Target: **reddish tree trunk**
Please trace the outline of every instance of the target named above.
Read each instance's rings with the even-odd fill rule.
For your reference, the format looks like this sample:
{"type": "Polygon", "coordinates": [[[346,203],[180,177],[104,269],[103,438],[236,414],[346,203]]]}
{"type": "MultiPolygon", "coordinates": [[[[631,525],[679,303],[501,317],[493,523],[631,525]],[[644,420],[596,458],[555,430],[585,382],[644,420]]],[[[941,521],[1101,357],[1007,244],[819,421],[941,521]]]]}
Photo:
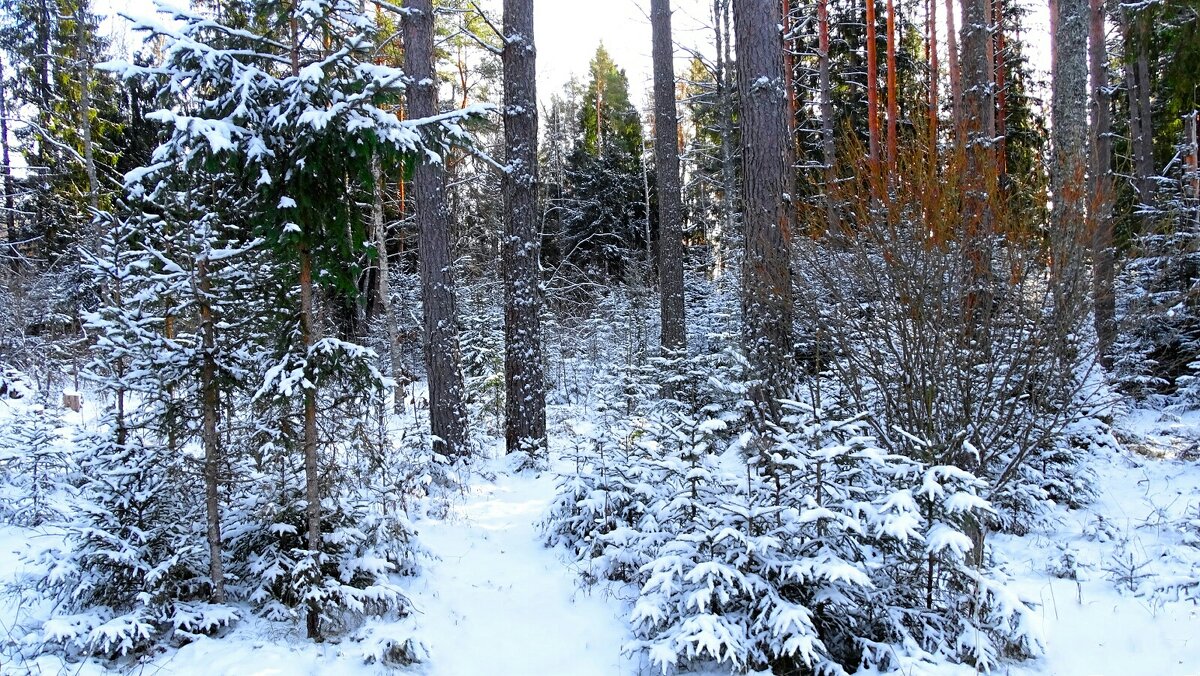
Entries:
{"type": "Polygon", "coordinates": [[[868,114],[868,142],[869,154],[873,175],[878,176],[880,156],[879,120],[877,88],[877,42],[876,29],[875,0],[866,0],[866,30],[867,68],[866,79],[868,114]]]}
{"type": "Polygon", "coordinates": [[[897,89],[896,56],[896,36],[894,0],[887,0],[886,35],[887,65],[887,160],[889,176],[895,176],[897,158],[897,140],[898,112],[897,89]]]}

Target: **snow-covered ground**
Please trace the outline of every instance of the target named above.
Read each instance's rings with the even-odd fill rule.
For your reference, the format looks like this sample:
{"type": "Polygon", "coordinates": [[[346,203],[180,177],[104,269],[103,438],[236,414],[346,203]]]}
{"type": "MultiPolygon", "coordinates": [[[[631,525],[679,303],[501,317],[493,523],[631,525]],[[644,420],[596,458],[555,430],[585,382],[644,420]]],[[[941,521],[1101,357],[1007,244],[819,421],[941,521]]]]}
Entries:
{"type": "MultiPolygon", "coordinates": [[[[1193,454],[1200,434],[1200,417],[1136,410],[1117,421],[1126,451],[1101,451],[1092,464],[1096,498],[1085,510],[1058,510],[1051,524],[1022,537],[992,535],[994,558],[1025,599],[1035,604],[1047,651],[1042,659],[1005,665],[1004,673],[1069,675],[1200,674],[1200,607],[1170,585],[1196,581],[1200,573],[1200,469],[1193,454]]],[[[415,523],[429,554],[423,575],[403,582],[419,612],[391,626],[376,627],[375,637],[417,635],[428,658],[399,671],[431,676],[619,675],[651,673],[641,660],[621,654],[628,637],[626,601],[603,588],[584,588],[564,552],[543,548],[537,527],[554,493],[555,473],[517,473],[501,458],[480,463],[442,517],[422,516],[415,523]]],[[[258,676],[314,674],[350,675],[396,673],[398,668],[363,661],[372,646],[351,639],[315,645],[304,638],[300,627],[247,618],[225,637],[201,640],[120,668],[135,673],[258,676]]],[[[99,663],[67,664],[46,655],[33,662],[14,661],[6,651],[0,654],[0,673],[112,674],[99,663]]],[[[12,579],[22,566],[18,553],[41,532],[0,526],[0,577],[12,579]]],[[[9,597],[0,604],[0,642],[8,643],[12,624],[33,611],[9,597]]],[[[912,663],[905,673],[971,674],[971,668],[912,663]]]]}

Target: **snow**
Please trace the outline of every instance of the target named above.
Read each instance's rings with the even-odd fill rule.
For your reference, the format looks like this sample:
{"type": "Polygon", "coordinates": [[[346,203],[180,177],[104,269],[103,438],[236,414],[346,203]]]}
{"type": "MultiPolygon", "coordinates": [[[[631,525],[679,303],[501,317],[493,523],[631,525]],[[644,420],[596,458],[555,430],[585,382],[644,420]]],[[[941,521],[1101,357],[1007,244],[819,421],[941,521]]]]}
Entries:
{"type": "MultiPolygon", "coordinates": [[[[628,622],[636,613],[623,589],[602,586],[584,587],[565,551],[544,548],[537,524],[544,517],[555,488],[555,472],[519,473],[507,458],[479,461],[464,478],[463,489],[449,498],[445,514],[413,519],[429,555],[419,576],[400,580],[417,611],[407,618],[376,621],[341,639],[319,644],[306,640],[298,624],[263,620],[245,612],[232,631],[220,638],[204,637],[135,665],[106,666],[98,662],[67,663],[49,655],[15,661],[4,655],[2,673],[75,673],[97,676],[137,669],[150,673],[207,676],[321,674],[348,676],[400,672],[425,676],[557,674],[614,675],[656,672],[653,652],[644,664],[622,653],[631,638],[628,622]],[[367,661],[391,641],[415,635],[423,648],[423,662],[399,669],[367,661]]],[[[1200,414],[1133,409],[1116,420],[1119,435],[1127,449],[1097,450],[1090,466],[1097,498],[1083,510],[1055,509],[1050,525],[1023,536],[991,534],[987,545],[1010,590],[1035,610],[1027,620],[1044,640],[1046,655],[1036,660],[1003,664],[1002,673],[1020,676],[1083,674],[1200,674],[1200,605],[1171,595],[1171,585],[1195,582],[1200,568],[1200,551],[1181,529],[1200,527],[1200,467],[1186,455],[1200,436],[1200,414]],[[1117,563],[1129,555],[1137,572],[1124,577],[1117,563]]],[[[0,526],[0,585],[26,570],[19,553],[34,541],[54,534],[11,526],[0,526]]],[[[0,635],[12,635],[15,624],[41,612],[10,595],[0,599],[0,635]]],[[[941,675],[976,674],[971,668],[904,657],[902,673],[941,675]]],[[[926,543],[932,548],[947,546],[966,552],[971,543],[949,528],[926,543]]],[[[96,413],[90,401],[82,414],[64,411],[64,425],[93,425],[96,413]]],[[[585,437],[596,432],[594,422],[585,418],[572,422],[574,433],[585,437]]],[[[0,420],[20,415],[27,403],[0,404],[0,420]]],[[[894,495],[891,508],[903,511],[912,494],[894,495]]]]}
{"type": "Polygon", "coordinates": [[[555,478],[550,472],[535,476],[508,474],[500,464],[496,483],[475,482],[446,520],[417,523],[422,541],[438,558],[412,592],[421,613],[422,634],[431,654],[432,673],[513,675],[532,674],[608,675],[632,672],[620,650],[628,635],[623,607],[596,591],[580,590],[576,573],[563,560],[560,552],[543,548],[535,524],[543,517],[553,493],[555,478]]]}

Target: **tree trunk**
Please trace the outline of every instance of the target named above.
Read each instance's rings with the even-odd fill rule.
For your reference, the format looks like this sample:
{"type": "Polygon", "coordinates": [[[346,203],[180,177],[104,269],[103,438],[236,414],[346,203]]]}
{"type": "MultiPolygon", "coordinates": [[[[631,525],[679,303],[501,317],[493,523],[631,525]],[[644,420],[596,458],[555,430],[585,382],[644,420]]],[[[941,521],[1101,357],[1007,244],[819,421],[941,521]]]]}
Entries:
{"type": "MultiPolygon", "coordinates": [[[[305,475],[306,519],[306,545],[314,558],[319,558],[322,547],[320,489],[320,472],[318,460],[317,407],[317,393],[315,384],[310,384],[304,388],[303,413],[303,459],[305,475]]],[[[301,301],[301,335],[306,361],[311,358],[312,347],[316,342],[317,328],[314,315],[311,258],[306,246],[301,244],[299,255],[299,282],[301,301]]],[[[317,600],[309,600],[306,618],[306,632],[309,639],[320,640],[320,608],[317,600]]]]}
{"type": "MultiPolygon", "coordinates": [[[[5,231],[0,234],[0,242],[6,243],[16,236],[15,186],[12,171],[10,152],[8,121],[8,96],[2,59],[0,62],[0,154],[0,162],[2,162],[5,218],[4,216],[5,231]]],[[[14,256],[15,252],[10,251],[8,255],[14,256]]]]}
{"type": "Polygon", "coordinates": [[[962,81],[963,93],[962,126],[966,147],[964,214],[967,253],[972,259],[972,273],[978,280],[990,273],[989,243],[993,218],[990,192],[994,183],[996,166],[993,142],[995,135],[994,82],[991,34],[991,0],[965,0],[963,7],[962,46],[962,81]]]}
{"type": "Polygon", "coordinates": [[[1004,13],[1005,9],[1004,0],[994,0],[993,13],[995,27],[994,70],[996,89],[996,130],[997,144],[996,157],[998,182],[1000,186],[1006,185],[1006,155],[1007,151],[1006,134],[1007,113],[1006,56],[1007,49],[1004,28],[1004,13]]]}
{"type": "Polygon", "coordinates": [[[939,131],[939,75],[937,29],[937,0],[926,0],[926,39],[929,74],[928,92],[927,153],[927,168],[929,179],[927,183],[930,187],[930,197],[924,210],[926,229],[935,243],[941,243],[943,226],[934,219],[934,208],[938,203],[940,190],[938,181],[939,163],[938,135],[939,131]]]}
{"type": "Polygon", "coordinates": [[[961,72],[954,12],[953,0],[945,0],[948,60],[951,95],[952,119],[957,144],[962,145],[963,130],[962,109],[963,105],[962,96],[961,72]]]}
{"type": "MultiPolygon", "coordinates": [[[[81,7],[76,13],[76,46],[79,58],[80,98],[80,127],[85,169],[88,180],[88,205],[94,213],[99,210],[99,188],[92,144],[90,76],[92,67],[89,47],[86,35],[86,16],[81,7]]],[[[99,248],[99,233],[97,233],[95,247],[99,248]]]]}
{"type": "Polygon", "coordinates": [[[502,260],[505,295],[506,448],[509,453],[523,449],[532,454],[543,454],[546,448],[545,383],[540,319],[541,303],[539,262],[540,254],[537,201],[537,175],[538,113],[536,91],[536,59],[533,0],[503,0],[503,27],[505,45],[502,56],[505,147],[508,153],[508,169],[503,179],[505,226],[502,260]]]}
{"type": "Polygon", "coordinates": [[[1194,109],[1185,116],[1184,124],[1185,130],[1185,141],[1187,148],[1187,163],[1192,193],[1191,197],[1193,201],[1192,207],[1196,224],[1200,227],[1200,128],[1200,112],[1194,109]]]}
{"type": "Polygon", "coordinates": [[[658,193],[659,235],[658,259],[661,300],[661,346],[663,353],[686,353],[686,335],[683,273],[682,212],[679,179],[679,151],[676,131],[678,126],[676,111],[670,0],[651,0],[653,52],[655,116],[655,157],[658,193]]]}
{"type": "MultiPolygon", "coordinates": [[[[303,427],[302,446],[305,477],[306,517],[306,544],[311,556],[318,560],[322,547],[320,491],[320,472],[318,458],[317,409],[317,393],[315,384],[311,383],[303,390],[303,427]]],[[[313,301],[312,261],[307,245],[302,242],[298,248],[300,304],[300,331],[306,365],[311,356],[312,348],[316,341],[319,328],[316,322],[313,301]]],[[[289,22],[290,40],[290,61],[293,78],[299,74],[299,56],[300,42],[298,21],[294,5],[289,22]]],[[[308,601],[306,616],[306,634],[309,639],[320,640],[320,604],[315,598],[308,601]]]]}
{"type": "Polygon", "coordinates": [[[1137,95],[1140,124],[1140,140],[1137,145],[1138,153],[1136,175],[1139,179],[1142,203],[1150,207],[1155,207],[1156,173],[1154,157],[1153,114],[1151,103],[1152,84],[1149,67],[1149,53],[1151,38],[1151,9],[1147,7],[1141,10],[1138,23],[1137,56],[1136,63],[1138,80],[1137,95]]]}
{"type": "Polygon", "coordinates": [[[834,127],[834,114],[831,90],[830,55],[828,0],[818,0],[817,10],[818,24],[818,68],[819,100],[821,119],[821,140],[824,176],[824,188],[827,232],[837,231],[839,221],[837,207],[832,198],[832,191],[835,181],[836,161],[834,127]]]}
{"type": "Polygon", "coordinates": [[[794,353],[792,335],[793,306],[790,269],[792,210],[792,164],[787,119],[788,110],[784,82],[779,6],[775,0],[742,0],[733,6],[741,112],[745,251],[743,265],[743,345],[753,374],[762,381],[751,393],[762,414],[778,417],[777,397],[786,396],[792,384],[794,353]]]}
{"type": "Polygon", "coordinates": [[[1088,9],[1087,0],[1051,0],[1052,82],[1051,122],[1052,126],[1052,160],[1050,170],[1052,203],[1050,243],[1053,265],[1052,289],[1056,315],[1062,331],[1066,331],[1069,312],[1067,305],[1076,292],[1077,274],[1081,266],[1080,251],[1085,224],[1085,175],[1087,140],[1087,79],[1088,9]]]}
{"type": "Polygon", "coordinates": [[[1093,207],[1092,228],[1094,323],[1098,341],[1098,358],[1107,369],[1112,367],[1111,352],[1116,330],[1115,319],[1114,264],[1112,209],[1113,183],[1111,171],[1111,131],[1109,82],[1105,27],[1104,0],[1090,0],[1090,21],[1089,42],[1091,93],[1091,103],[1093,115],[1091,187],[1090,203],[1093,207]]]}
{"type": "MultiPolygon", "coordinates": [[[[422,160],[414,169],[412,182],[416,205],[415,214],[418,231],[423,313],[424,354],[429,390],[430,419],[435,451],[448,456],[467,454],[467,420],[464,406],[451,252],[449,218],[445,205],[443,180],[444,163],[422,160]]],[[[406,4],[410,12],[404,15],[405,69],[413,81],[408,90],[408,116],[413,119],[433,116],[438,112],[436,77],[434,70],[434,21],[432,0],[413,0],[406,4]]]]}
{"type": "Polygon", "coordinates": [[[894,0],[887,0],[886,10],[887,14],[886,20],[887,80],[887,166],[890,181],[895,178],[897,155],[897,143],[898,111],[896,61],[896,33],[894,0]]]}
{"type": "Polygon", "coordinates": [[[390,293],[389,260],[387,238],[387,228],[384,218],[383,196],[386,188],[379,156],[374,155],[371,164],[373,186],[372,221],[378,258],[378,270],[377,291],[380,313],[386,328],[387,354],[390,375],[393,381],[393,411],[399,415],[404,409],[404,393],[397,340],[397,332],[396,319],[392,312],[390,293]]]}
{"type": "Polygon", "coordinates": [[[716,60],[715,76],[721,128],[720,139],[722,190],[722,206],[724,221],[714,255],[715,276],[721,276],[727,264],[728,252],[733,250],[737,231],[736,169],[733,142],[735,128],[734,113],[733,86],[730,82],[731,47],[729,7],[729,0],[714,0],[714,18],[716,49],[716,60]]]}
{"type": "Polygon", "coordinates": [[[875,0],[866,0],[866,41],[867,63],[866,84],[868,112],[868,141],[869,157],[873,176],[877,176],[879,171],[880,151],[878,98],[877,93],[877,48],[875,0]]]}
{"type": "Polygon", "coordinates": [[[201,433],[204,456],[203,475],[204,479],[207,528],[206,532],[210,558],[209,567],[213,602],[220,604],[227,600],[223,575],[219,487],[221,455],[220,440],[217,427],[219,411],[219,399],[216,358],[216,324],[211,303],[211,283],[208,273],[207,253],[196,264],[199,294],[198,305],[199,309],[203,352],[201,369],[202,423],[201,433]]]}

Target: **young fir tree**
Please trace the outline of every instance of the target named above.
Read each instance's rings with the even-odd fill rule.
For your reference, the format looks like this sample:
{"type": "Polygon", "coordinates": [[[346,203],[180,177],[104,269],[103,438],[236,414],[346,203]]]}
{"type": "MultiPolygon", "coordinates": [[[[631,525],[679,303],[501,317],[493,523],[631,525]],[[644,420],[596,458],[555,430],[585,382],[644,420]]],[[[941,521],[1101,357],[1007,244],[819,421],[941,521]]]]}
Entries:
{"type": "Polygon", "coordinates": [[[210,631],[231,621],[235,613],[205,604],[225,600],[224,563],[236,572],[238,596],[289,618],[302,608],[311,637],[340,625],[343,614],[403,610],[404,598],[386,576],[411,567],[408,555],[392,551],[413,535],[400,515],[380,519],[382,507],[363,497],[372,473],[353,469],[330,443],[356,436],[349,424],[364,417],[382,383],[369,350],[336,339],[322,338],[317,293],[350,293],[366,215],[355,198],[372,190],[372,159],[381,156],[393,171],[413,153],[436,153],[443,142],[463,140],[462,111],[406,124],[377,104],[406,85],[402,71],[369,63],[373,24],[360,18],[357,4],[300,5],[287,15],[291,39],[285,42],[188,11],[173,11],[169,25],[149,22],[141,27],[164,39],[163,61],[155,65],[108,64],[125,78],[153,83],[163,95],[165,107],[149,115],[171,134],[147,166],[128,175],[123,218],[107,218],[105,244],[93,267],[105,301],[89,323],[96,330],[100,384],[116,400],[106,428],[80,449],[81,517],[67,526],[69,547],[42,582],[66,610],[84,611],[45,624],[44,637],[81,652],[128,653],[180,632],[210,631]],[[220,438],[247,427],[266,440],[253,455],[229,456],[220,438]],[[200,441],[200,482],[189,481],[195,466],[181,446],[191,437],[200,441]],[[220,479],[226,465],[249,481],[226,489],[220,479]],[[318,423],[328,429],[330,438],[317,438],[318,423]],[[233,522],[232,535],[222,534],[225,520],[233,522]]]}

